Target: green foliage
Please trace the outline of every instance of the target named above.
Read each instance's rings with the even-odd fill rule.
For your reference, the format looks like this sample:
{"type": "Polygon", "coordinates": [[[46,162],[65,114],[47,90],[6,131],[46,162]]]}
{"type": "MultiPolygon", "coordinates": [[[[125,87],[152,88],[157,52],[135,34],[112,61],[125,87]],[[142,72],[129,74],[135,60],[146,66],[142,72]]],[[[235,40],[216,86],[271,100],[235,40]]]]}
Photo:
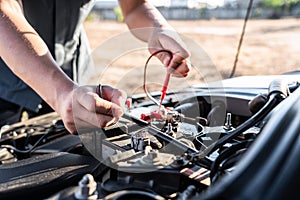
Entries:
{"type": "Polygon", "coordinates": [[[92,12],[90,13],[89,14],[86,18],[85,21],[95,21],[95,20],[100,18],[101,17],[94,12],[92,12]]]}
{"type": "Polygon", "coordinates": [[[124,17],[122,11],[120,7],[115,7],[114,9],[114,13],[115,13],[117,17],[117,21],[119,22],[123,22],[124,21],[124,17]]]}
{"type": "Polygon", "coordinates": [[[264,0],[262,3],[264,4],[262,5],[268,8],[278,8],[282,6],[283,6],[284,2],[284,0],[264,0]]]}
{"type": "Polygon", "coordinates": [[[299,0],[263,0],[262,3],[263,6],[269,8],[283,8],[287,6],[288,6],[288,7],[296,4],[299,3],[299,0]]]}

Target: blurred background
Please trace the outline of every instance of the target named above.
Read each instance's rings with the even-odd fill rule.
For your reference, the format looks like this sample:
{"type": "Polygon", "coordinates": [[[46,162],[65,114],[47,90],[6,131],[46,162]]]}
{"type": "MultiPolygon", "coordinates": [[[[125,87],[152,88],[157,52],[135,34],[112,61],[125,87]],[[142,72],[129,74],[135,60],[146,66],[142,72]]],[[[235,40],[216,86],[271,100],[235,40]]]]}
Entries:
{"type": "MultiPolygon", "coordinates": [[[[227,78],[231,73],[249,2],[248,0],[150,0],[180,35],[191,52],[191,62],[193,68],[188,78],[179,80],[173,79],[171,84],[174,88],[190,86],[199,83],[227,78]]],[[[300,65],[300,0],[254,0],[251,11],[234,76],[249,75],[272,75],[297,70],[300,65]]],[[[131,37],[126,26],[123,21],[123,16],[116,0],[99,0],[86,20],[84,24],[92,50],[92,54],[95,65],[95,71],[90,79],[90,83],[100,83],[109,84],[126,90],[129,95],[141,91],[143,76],[143,67],[146,60],[149,56],[146,45],[131,37]]],[[[151,90],[160,89],[164,76],[165,71],[158,62],[153,61],[153,67],[149,67],[147,76],[151,90]]]]}

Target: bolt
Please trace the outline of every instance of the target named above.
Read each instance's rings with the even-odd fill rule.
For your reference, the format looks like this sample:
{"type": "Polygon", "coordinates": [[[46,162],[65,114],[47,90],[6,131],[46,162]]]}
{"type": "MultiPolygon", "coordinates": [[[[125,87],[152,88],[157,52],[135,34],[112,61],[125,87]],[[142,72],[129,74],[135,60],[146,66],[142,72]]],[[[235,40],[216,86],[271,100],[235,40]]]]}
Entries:
{"type": "Polygon", "coordinates": [[[78,189],[75,194],[76,199],[83,200],[96,200],[98,197],[97,190],[96,192],[97,187],[97,183],[94,180],[93,176],[91,174],[87,174],[79,181],[78,185],[78,189]]]}
{"type": "Polygon", "coordinates": [[[231,117],[231,113],[227,113],[226,118],[225,124],[224,127],[225,130],[229,130],[232,129],[231,117]]]}
{"type": "Polygon", "coordinates": [[[158,152],[154,150],[153,150],[149,152],[148,157],[153,160],[156,158],[158,158],[158,152]]]}

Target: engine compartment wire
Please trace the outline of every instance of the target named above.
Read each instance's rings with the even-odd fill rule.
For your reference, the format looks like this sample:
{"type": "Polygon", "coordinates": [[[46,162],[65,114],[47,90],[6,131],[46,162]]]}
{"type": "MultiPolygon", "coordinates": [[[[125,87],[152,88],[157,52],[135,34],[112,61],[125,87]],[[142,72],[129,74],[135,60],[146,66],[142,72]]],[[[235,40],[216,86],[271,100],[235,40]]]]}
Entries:
{"type": "Polygon", "coordinates": [[[268,114],[269,114],[272,109],[276,106],[284,99],[281,93],[272,93],[269,97],[268,101],[267,102],[260,111],[255,114],[245,122],[233,130],[228,132],[225,136],[221,138],[214,143],[207,147],[204,151],[200,152],[198,156],[202,158],[218,149],[219,148],[223,145],[236,137],[249,128],[254,125],[261,120],[268,114]]]}
{"type": "Polygon", "coordinates": [[[11,145],[0,145],[0,148],[6,148],[6,149],[14,151],[21,154],[25,154],[33,152],[38,145],[46,138],[47,135],[48,137],[48,133],[47,133],[43,135],[30,147],[30,148],[26,150],[22,150],[15,147],[11,145]]]}
{"type": "Polygon", "coordinates": [[[158,50],[151,54],[147,60],[144,66],[144,73],[143,88],[146,95],[146,96],[158,106],[159,106],[160,109],[163,109],[164,113],[166,111],[164,106],[153,97],[152,96],[148,91],[147,88],[147,81],[146,83],[147,75],[147,68],[149,63],[153,56],[155,56],[160,53],[164,52],[169,54],[171,60],[173,58],[173,54],[170,50],[164,49],[160,49],[162,50],[158,50]]]}

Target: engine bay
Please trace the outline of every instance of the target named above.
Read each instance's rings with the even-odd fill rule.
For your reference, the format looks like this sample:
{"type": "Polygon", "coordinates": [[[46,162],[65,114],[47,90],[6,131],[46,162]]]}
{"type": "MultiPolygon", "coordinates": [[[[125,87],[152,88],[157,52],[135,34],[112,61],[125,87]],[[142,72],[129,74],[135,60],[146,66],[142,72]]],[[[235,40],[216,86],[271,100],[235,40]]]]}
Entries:
{"type": "MultiPolygon", "coordinates": [[[[274,80],[267,88],[263,87],[244,90],[240,88],[215,88],[205,89],[197,87],[167,94],[162,111],[143,95],[132,96],[126,112],[116,125],[100,129],[81,130],[78,135],[70,135],[65,128],[59,116],[55,113],[51,113],[6,127],[2,127],[0,142],[0,195],[1,199],[19,199],[25,197],[32,199],[103,199],[107,200],[128,199],[174,199],[178,200],[198,198],[198,196],[235,171],[236,164],[241,160],[252,144],[260,134],[262,129],[268,121],[268,117],[272,110],[298,88],[298,82],[293,81],[286,84],[282,81],[274,80]]],[[[153,98],[159,98],[154,93],[153,98]]]]}

